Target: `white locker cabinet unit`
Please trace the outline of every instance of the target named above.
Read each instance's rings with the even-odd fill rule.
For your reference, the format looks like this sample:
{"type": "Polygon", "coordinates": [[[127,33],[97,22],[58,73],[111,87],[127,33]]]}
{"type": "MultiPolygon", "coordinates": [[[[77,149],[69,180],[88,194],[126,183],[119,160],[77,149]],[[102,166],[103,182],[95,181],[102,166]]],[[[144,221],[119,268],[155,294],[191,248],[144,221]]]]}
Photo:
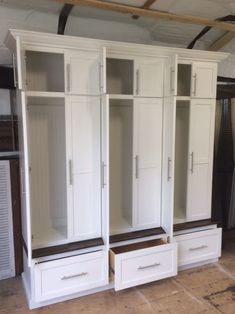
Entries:
{"type": "Polygon", "coordinates": [[[14,54],[14,71],[18,105],[19,127],[22,215],[22,230],[24,246],[24,271],[22,276],[30,308],[34,308],[111,288],[119,290],[177,275],[178,267],[189,267],[219,259],[221,246],[221,230],[211,222],[211,200],[213,141],[215,107],[217,64],[226,58],[228,54],[117,42],[15,30],[10,30],[5,42],[14,54]]]}

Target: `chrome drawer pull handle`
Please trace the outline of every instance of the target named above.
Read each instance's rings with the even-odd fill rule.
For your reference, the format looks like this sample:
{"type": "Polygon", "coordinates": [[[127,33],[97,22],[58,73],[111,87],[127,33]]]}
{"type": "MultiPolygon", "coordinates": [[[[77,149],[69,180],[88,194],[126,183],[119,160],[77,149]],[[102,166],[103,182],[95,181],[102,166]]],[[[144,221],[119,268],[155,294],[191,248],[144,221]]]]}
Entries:
{"type": "Polygon", "coordinates": [[[203,245],[198,247],[193,248],[189,248],[189,252],[190,251],[200,250],[208,247],[207,245],[203,245]]]}
{"type": "Polygon", "coordinates": [[[155,263],[150,265],[144,266],[140,266],[139,265],[138,270],[142,270],[155,267],[162,265],[159,263],[155,263]]]}
{"type": "Polygon", "coordinates": [[[61,277],[61,280],[66,280],[78,277],[80,277],[88,275],[88,273],[87,272],[83,272],[81,273],[68,276],[65,276],[61,277]]]}

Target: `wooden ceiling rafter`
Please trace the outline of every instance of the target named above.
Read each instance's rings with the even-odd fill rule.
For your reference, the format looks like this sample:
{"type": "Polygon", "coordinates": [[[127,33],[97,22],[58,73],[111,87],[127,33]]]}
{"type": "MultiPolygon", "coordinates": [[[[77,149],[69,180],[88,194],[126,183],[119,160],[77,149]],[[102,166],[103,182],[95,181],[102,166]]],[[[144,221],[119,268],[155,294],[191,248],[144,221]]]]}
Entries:
{"type": "MultiPolygon", "coordinates": [[[[141,8],[144,9],[149,9],[150,8],[152,4],[153,4],[158,0],[147,0],[141,8]]],[[[141,16],[135,15],[133,15],[132,17],[133,19],[137,19],[141,16]]]]}
{"type": "Polygon", "coordinates": [[[61,3],[65,3],[75,5],[79,5],[92,7],[105,10],[113,11],[121,13],[125,13],[133,15],[148,17],[177,22],[184,23],[200,25],[208,26],[213,27],[227,31],[235,32],[235,26],[234,24],[216,20],[188,15],[182,15],[165,12],[156,10],[146,9],[128,5],[123,5],[123,4],[98,0],[51,0],[61,3]]]}
{"type": "Polygon", "coordinates": [[[224,47],[227,44],[232,40],[235,38],[235,33],[233,32],[229,32],[229,31],[227,32],[214,42],[207,48],[207,50],[212,51],[217,51],[224,47]]]}
{"type": "MultiPolygon", "coordinates": [[[[225,34],[218,39],[207,48],[207,50],[212,51],[217,51],[227,44],[229,42],[235,37],[235,32],[226,31],[225,34]]],[[[208,26],[207,26],[202,29],[202,30],[190,43],[187,47],[188,49],[192,49],[197,41],[207,33],[211,30],[212,27],[208,26]]],[[[226,16],[220,17],[215,20],[220,21],[226,22],[225,21],[232,23],[230,22],[235,22],[235,15],[228,15],[226,16]]],[[[235,24],[231,24],[234,25],[235,25],[235,24]]]]}

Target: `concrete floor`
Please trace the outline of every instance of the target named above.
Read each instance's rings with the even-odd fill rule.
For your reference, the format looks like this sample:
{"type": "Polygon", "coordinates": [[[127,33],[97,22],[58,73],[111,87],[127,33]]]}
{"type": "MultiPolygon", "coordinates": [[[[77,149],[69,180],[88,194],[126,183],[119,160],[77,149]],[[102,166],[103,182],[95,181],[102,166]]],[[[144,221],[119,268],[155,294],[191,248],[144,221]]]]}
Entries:
{"type": "Polygon", "coordinates": [[[219,263],[212,264],[186,271],[180,272],[177,277],[129,289],[119,292],[115,292],[111,290],[93,295],[72,300],[30,311],[28,310],[20,278],[15,278],[8,280],[0,281],[0,314],[16,314],[30,313],[57,314],[61,313],[66,314],[95,314],[124,314],[128,313],[132,314],[175,313],[185,314],[202,313],[235,313],[235,234],[234,237],[228,236],[224,244],[223,255],[219,263]]]}

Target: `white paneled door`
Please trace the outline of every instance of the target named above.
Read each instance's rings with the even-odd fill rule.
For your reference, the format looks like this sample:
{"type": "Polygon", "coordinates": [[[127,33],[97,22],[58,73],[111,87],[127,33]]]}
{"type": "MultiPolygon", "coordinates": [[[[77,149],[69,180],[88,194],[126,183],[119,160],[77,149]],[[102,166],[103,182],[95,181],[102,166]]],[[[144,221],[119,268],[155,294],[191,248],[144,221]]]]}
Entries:
{"type": "Polygon", "coordinates": [[[68,206],[69,214],[70,237],[78,240],[82,240],[99,237],[101,236],[101,146],[100,97],[82,97],[72,96],[67,98],[67,114],[66,121],[68,152],[68,184],[70,193],[68,206]]]}
{"type": "Polygon", "coordinates": [[[163,97],[163,90],[164,64],[164,60],[160,58],[137,58],[135,61],[135,95],[142,97],[163,97]]]}
{"type": "Polygon", "coordinates": [[[133,197],[133,229],[141,229],[161,226],[160,225],[161,201],[161,171],[162,149],[162,125],[163,103],[163,99],[156,99],[140,98],[134,100],[134,146],[133,179],[134,184],[133,197]]]}
{"type": "Polygon", "coordinates": [[[98,95],[105,92],[106,85],[105,80],[106,73],[105,60],[105,48],[100,50],[79,51],[73,50],[66,51],[65,56],[65,65],[66,67],[65,72],[67,73],[66,78],[66,84],[67,86],[66,91],[71,94],[88,95],[98,95]]]}
{"type": "Polygon", "coordinates": [[[217,71],[217,64],[213,63],[205,62],[194,62],[193,65],[192,69],[191,90],[191,96],[197,98],[216,98],[216,93],[217,71]]]}
{"type": "Polygon", "coordinates": [[[196,99],[191,101],[190,114],[190,127],[188,172],[188,181],[187,204],[187,221],[197,220],[210,218],[211,214],[211,207],[212,173],[213,151],[214,116],[215,114],[215,100],[205,99],[196,99]]]}

